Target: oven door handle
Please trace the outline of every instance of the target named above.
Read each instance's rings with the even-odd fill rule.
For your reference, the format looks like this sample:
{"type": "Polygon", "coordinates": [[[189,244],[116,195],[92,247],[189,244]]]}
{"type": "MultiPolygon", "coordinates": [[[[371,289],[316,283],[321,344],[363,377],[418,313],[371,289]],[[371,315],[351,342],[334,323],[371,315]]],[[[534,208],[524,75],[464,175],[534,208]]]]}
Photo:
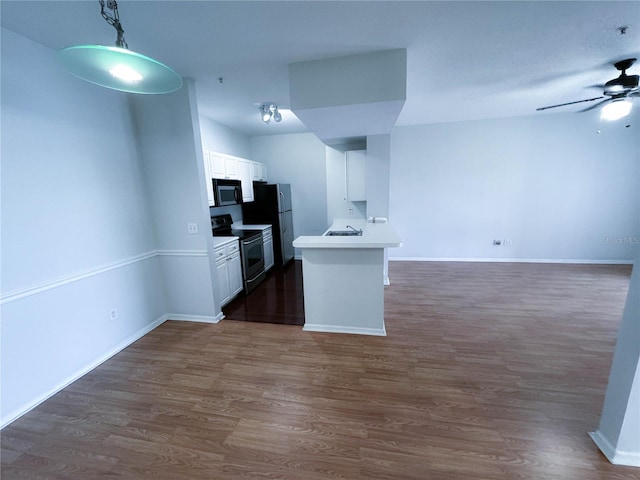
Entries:
{"type": "Polygon", "coordinates": [[[261,236],[257,238],[256,238],[253,240],[249,241],[243,240],[243,245],[247,245],[247,246],[257,242],[262,241],[262,237],[261,236]]]}

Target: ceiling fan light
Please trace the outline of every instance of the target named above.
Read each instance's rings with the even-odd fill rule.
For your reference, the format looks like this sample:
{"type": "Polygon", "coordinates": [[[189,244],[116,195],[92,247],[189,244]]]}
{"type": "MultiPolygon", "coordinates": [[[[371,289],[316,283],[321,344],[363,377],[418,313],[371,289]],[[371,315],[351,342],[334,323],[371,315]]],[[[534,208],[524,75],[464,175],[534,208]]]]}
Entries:
{"type": "Polygon", "coordinates": [[[602,107],[601,114],[601,120],[613,121],[617,120],[626,116],[630,113],[632,108],[632,104],[629,100],[625,99],[621,99],[619,100],[615,100],[609,103],[602,107]]]}

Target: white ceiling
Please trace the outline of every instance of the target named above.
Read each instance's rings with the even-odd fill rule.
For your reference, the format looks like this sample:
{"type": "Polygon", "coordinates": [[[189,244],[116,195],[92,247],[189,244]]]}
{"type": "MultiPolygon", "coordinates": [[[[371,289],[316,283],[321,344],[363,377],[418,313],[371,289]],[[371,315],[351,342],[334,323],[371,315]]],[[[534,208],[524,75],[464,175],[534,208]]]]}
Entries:
{"type": "MultiPolygon", "coordinates": [[[[195,79],[200,113],[216,121],[253,136],[308,131],[296,118],[286,115],[281,123],[262,124],[255,103],[271,101],[284,108],[289,107],[288,63],[399,48],[407,48],[407,99],[396,125],[409,125],[529,115],[544,115],[562,111],[577,111],[587,104],[536,112],[538,107],[599,96],[602,91],[588,86],[606,82],[618,74],[611,63],[624,58],[640,57],[640,1],[511,1],[281,1],[143,1],[121,0],[117,3],[129,48],[167,63],[183,76],[195,79]],[[630,26],[623,36],[616,29],[621,26],[630,26]]],[[[85,43],[113,45],[116,31],[100,17],[98,1],[1,1],[1,26],[54,49],[85,43]]],[[[628,73],[640,72],[640,60],[628,73]]]]}

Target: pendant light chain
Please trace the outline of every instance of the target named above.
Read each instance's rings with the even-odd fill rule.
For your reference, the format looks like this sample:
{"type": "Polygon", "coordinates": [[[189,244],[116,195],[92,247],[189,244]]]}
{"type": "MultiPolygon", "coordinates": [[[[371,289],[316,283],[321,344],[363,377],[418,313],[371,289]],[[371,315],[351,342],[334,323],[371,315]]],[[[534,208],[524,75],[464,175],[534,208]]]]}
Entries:
{"type": "Polygon", "coordinates": [[[101,8],[101,14],[103,18],[107,21],[107,23],[115,28],[117,33],[116,46],[122,48],[128,49],[128,45],[124,38],[124,31],[120,23],[118,9],[116,0],[108,0],[106,3],[107,8],[113,11],[113,15],[112,15],[105,11],[105,0],[99,0],[101,8]]]}

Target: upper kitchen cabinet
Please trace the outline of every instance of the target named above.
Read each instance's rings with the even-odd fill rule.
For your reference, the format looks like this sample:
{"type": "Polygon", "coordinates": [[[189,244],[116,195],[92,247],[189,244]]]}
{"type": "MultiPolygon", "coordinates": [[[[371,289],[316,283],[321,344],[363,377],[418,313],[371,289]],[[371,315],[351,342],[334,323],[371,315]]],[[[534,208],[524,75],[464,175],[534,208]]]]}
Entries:
{"type": "Polygon", "coordinates": [[[259,162],[252,162],[253,181],[257,181],[266,182],[267,180],[267,168],[266,164],[259,162]]]}
{"type": "Polygon", "coordinates": [[[214,206],[215,199],[211,179],[233,179],[241,181],[243,196],[243,202],[253,202],[254,198],[253,181],[267,182],[267,167],[265,164],[234,156],[217,152],[204,150],[205,173],[207,178],[207,191],[209,198],[209,206],[214,206]]]}
{"type": "Polygon", "coordinates": [[[363,150],[346,151],[346,162],[345,162],[347,186],[347,196],[349,201],[366,201],[366,176],[365,172],[366,162],[366,151],[363,150]]]}
{"type": "Polygon", "coordinates": [[[240,179],[239,175],[237,158],[232,156],[211,151],[209,152],[212,177],[220,179],[240,179]]]}
{"type": "Polygon", "coordinates": [[[243,202],[254,202],[253,179],[253,166],[251,161],[244,159],[237,158],[237,161],[239,178],[241,182],[243,202]]]}

